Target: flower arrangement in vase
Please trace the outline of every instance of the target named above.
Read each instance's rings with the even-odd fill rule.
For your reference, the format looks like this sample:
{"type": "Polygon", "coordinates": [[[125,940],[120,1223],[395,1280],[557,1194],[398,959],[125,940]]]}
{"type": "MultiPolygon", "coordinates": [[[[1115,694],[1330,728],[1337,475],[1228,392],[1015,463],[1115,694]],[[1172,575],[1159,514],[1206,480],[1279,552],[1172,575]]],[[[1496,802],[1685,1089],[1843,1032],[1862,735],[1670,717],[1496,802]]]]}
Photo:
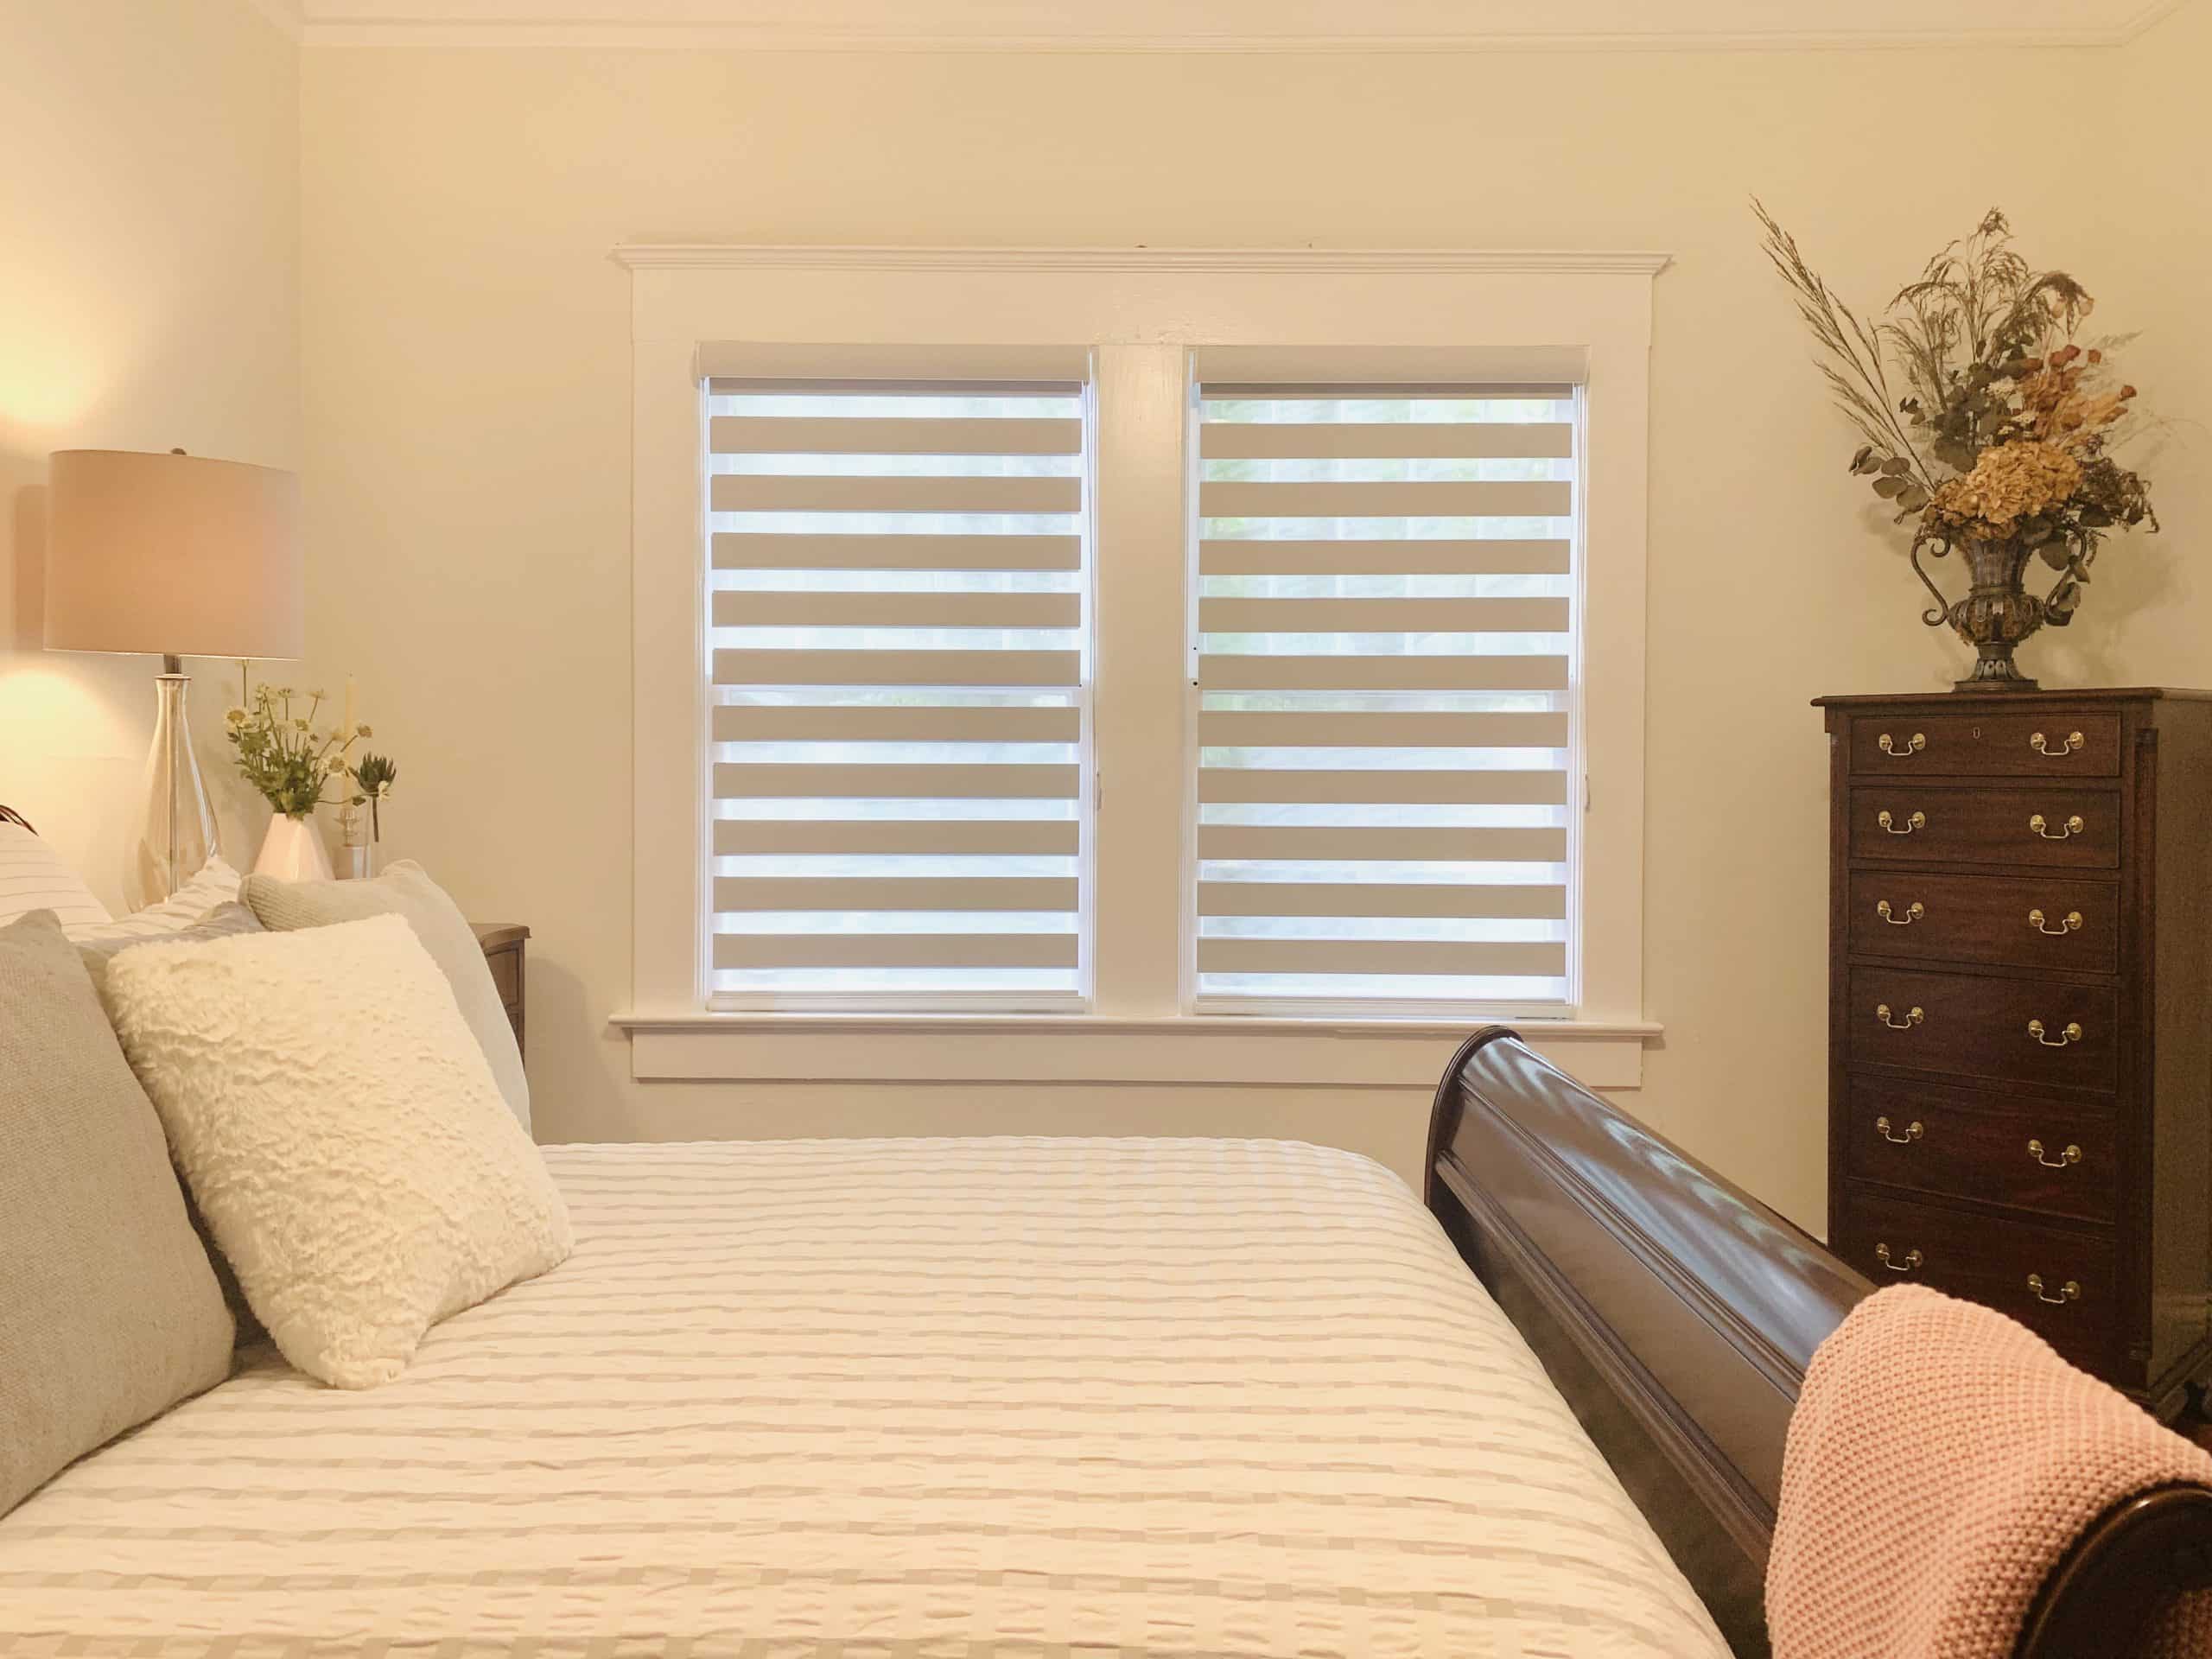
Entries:
{"type": "Polygon", "coordinates": [[[334,871],[313,817],[318,805],[346,800],[355,789],[350,751],[354,743],[371,735],[371,728],[353,719],[352,690],[349,683],[346,719],[340,723],[320,727],[315,721],[326,695],[319,690],[302,694],[289,687],[248,686],[245,665],[241,667],[242,703],[226,711],[226,734],[242,776],[271,806],[273,816],[254,869],[285,880],[328,880],[334,871]],[[294,701],[305,697],[305,715],[294,714],[294,701]],[[338,796],[325,795],[334,779],[340,785],[338,796]]]}
{"type": "Polygon", "coordinates": [[[1950,629],[1977,651],[1977,663],[1959,690],[2035,690],[2012,661],[2015,646],[2041,626],[2070,623],[2103,539],[2115,529],[2158,525],[2145,480],[2111,453],[2131,435],[2136,389],[2120,379],[2110,356],[2116,340],[2082,345],[2075,337],[2094,302],[2081,283],[2064,271],[2037,271],[2012,248],[2008,220],[1993,209],[1971,235],[1944,248],[1891,302],[1882,320],[1866,323],[1807,264],[1793,239],[1756,200],[1766,255],[1783,279],[1824,356],[1820,366],[1836,403],[1865,441],[1849,462],[1904,523],[1913,523],[1910,563],[1936,601],[1923,621],[1950,629]],[[1948,600],[1920,561],[1959,552],[1971,578],[1965,598],[1948,600]],[[2056,576],[2046,594],[2029,594],[2024,575],[2038,557],[2056,576]]]}

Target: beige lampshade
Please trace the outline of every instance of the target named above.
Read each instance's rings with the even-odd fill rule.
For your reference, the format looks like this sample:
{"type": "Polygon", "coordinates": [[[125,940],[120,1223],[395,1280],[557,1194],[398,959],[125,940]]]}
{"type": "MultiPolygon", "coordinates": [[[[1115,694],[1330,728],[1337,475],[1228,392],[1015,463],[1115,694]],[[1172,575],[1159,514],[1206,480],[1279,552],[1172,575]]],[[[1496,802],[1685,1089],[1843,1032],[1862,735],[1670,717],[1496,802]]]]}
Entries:
{"type": "Polygon", "coordinates": [[[55,452],[50,456],[45,643],[51,649],[263,659],[298,658],[304,654],[304,587],[299,480],[291,473],[253,465],[182,454],[87,449],[55,452]]]}

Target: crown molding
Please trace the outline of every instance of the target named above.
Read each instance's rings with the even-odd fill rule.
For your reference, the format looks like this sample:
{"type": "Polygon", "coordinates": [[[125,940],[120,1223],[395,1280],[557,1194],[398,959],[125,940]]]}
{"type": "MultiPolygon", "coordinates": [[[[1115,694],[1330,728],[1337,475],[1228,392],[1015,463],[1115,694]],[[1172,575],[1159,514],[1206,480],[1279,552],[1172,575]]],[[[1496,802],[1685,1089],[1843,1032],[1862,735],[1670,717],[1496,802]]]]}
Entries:
{"type": "Polygon", "coordinates": [[[2187,0],[2150,0],[2147,3],[2120,26],[2116,44],[2125,44],[2142,35],[2181,9],[2187,0]]]}
{"type": "Polygon", "coordinates": [[[1561,274],[1656,276],[1671,263],[1672,254],[1650,251],[1559,250],[1390,250],[1006,247],[968,248],[636,243],[620,245],[609,252],[613,262],[632,270],[666,269],[1105,272],[1561,274]]]}
{"type": "Polygon", "coordinates": [[[302,0],[246,0],[247,7],[262,16],[286,37],[295,41],[303,41],[306,35],[306,20],[302,7],[302,0]]]}
{"type": "Polygon", "coordinates": [[[274,17],[298,12],[289,25],[312,45],[521,46],[809,52],[1376,54],[1502,51],[1762,51],[2112,47],[2140,36],[2185,0],[2014,0],[1993,22],[1981,0],[1819,0],[1798,5],[1795,27],[1770,27],[1771,9],[1753,0],[1673,0],[1666,23],[1653,25],[1649,8],[1624,0],[1127,0],[1097,10],[1048,0],[1012,0],[988,6],[966,0],[635,0],[620,6],[603,0],[251,0],[274,17]]]}

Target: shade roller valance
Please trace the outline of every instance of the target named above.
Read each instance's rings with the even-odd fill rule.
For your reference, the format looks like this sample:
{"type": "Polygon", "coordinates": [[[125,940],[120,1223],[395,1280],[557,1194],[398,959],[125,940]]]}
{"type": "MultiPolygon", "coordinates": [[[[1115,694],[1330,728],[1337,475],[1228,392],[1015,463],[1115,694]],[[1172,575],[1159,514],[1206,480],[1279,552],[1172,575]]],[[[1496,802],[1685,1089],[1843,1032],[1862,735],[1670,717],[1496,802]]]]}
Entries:
{"type": "Polygon", "coordinates": [[[1446,392],[1478,385],[1499,394],[1536,393],[1583,385],[1588,378],[1590,353],[1581,345],[1430,344],[1311,346],[1245,343],[1194,346],[1192,354],[1193,378],[1201,385],[1229,393],[1255,391],[1268,396],[1313,386],[1411,388],[1431,385],[1446,392]]]}
{"type": "Polygon", "coordinates": [[[1077,388],[1090,378],[1090,348],[1086,345],[1046,343],[906,343],[747,341],[702,341],[696,349],[696,369],[703,379],[783,380],[815,384],[839,381],[950,385],[987,390],[995,384],[1030,386],[1056,384],[1065,388],[1077,388]]]}

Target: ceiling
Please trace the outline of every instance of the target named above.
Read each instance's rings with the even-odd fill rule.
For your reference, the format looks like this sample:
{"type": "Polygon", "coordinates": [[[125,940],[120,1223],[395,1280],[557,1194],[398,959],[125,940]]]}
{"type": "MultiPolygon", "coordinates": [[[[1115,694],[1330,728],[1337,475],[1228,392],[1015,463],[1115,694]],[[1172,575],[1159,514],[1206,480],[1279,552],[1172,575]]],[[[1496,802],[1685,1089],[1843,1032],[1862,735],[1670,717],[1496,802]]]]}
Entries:
{"type": "Polygon", "coordinates": [[[766,49],[1243,51],[1757,48],[1990,45],[2115,45],[2140,33],[2183,0],[255,0],[312,43],[365,45],[421,41],[753,47],[766,49]]]}

